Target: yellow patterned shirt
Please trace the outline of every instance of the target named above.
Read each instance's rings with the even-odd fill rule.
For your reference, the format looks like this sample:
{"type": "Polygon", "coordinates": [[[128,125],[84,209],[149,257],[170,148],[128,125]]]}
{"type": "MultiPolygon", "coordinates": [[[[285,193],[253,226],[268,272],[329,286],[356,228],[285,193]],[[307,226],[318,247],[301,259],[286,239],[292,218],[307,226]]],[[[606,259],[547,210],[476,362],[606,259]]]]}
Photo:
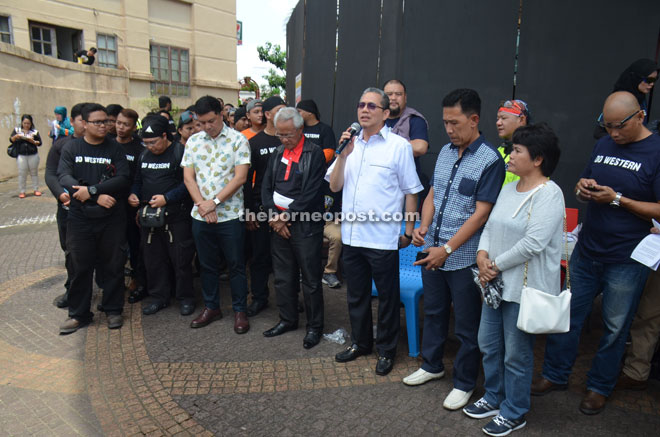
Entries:
{"type": "MultiPolygon", "coordinates": [[[[214,198],[229,182],[235,176],[235,166],[245,164],[250,164],[250,148],[247,139],[239,132],[224,126],[217,138],[212,138],[203,131],[191,136],[186,143],[184,155],[181,162],[181,167],[191,167],[195,170],[196,181],[202,196],[206,201],[214,198]]],[[[239,218],[244,212],[243,190],[241,186],[233,196],[218,205],[216,209],[218,222],[222,222],[239,218]]],[[[204,221],[203,217],[198,213],[196,205],[190,215],[197,220],[204,221]]]]}

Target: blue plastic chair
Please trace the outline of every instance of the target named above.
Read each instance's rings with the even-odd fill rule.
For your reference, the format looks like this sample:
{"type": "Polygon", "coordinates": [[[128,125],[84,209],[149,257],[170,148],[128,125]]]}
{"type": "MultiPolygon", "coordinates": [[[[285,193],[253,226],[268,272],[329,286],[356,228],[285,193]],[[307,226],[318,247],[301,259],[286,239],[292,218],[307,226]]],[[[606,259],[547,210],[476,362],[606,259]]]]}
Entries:
{"type": "MultiPolygon", "coordinates": [[[[423,288],[421,276],[421,267],[411,265],[415,262],[417,253],[422,250],[422,247],[416,247],[411,244],[407,248],[399,250],[400,297],[405,309],[407,331],[409,351],[409,356],[416,357],[420,354],[419,304],[419,300],[423,293],[423,288]]],[[[375,284],[372,280],[372,296],[378,296],[375,284]]],[[[415,227],[420,226],[417,222],[415,227]]]]}

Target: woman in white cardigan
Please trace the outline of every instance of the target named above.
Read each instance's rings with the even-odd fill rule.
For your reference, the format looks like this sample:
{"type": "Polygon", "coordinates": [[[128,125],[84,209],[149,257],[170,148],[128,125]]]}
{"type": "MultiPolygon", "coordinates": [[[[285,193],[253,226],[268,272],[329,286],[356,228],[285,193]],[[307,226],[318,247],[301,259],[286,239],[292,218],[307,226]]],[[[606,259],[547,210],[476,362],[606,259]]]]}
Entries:
{"type": "Polygon", "coordinates": [[[525,426],[525,415],[530,409],[530,391],[533,369],[533,348],[534,336],[518,329],[516,325],[519,309],[525,263],[528,263],[528,285],[555,295],[560,294],[560,269],[563,222],[565,208],[562,190],[549,178],[559,162],[560,151],[557,137],[546,124],[519,127],[513,134],[513,148],[507,170],[519,176],[521,180],[505,185],[502,189],[481,237],[477,257],[481,285],[494,279],[501,273],[503,282],[502,299],[496,309],[484,302],[479,331],[479,346],[483,356],[486,393],[477,402],[464,408],[464,413],[473,418],[495,417],[482,429],[487,435],[502,436],[525,426]]]}

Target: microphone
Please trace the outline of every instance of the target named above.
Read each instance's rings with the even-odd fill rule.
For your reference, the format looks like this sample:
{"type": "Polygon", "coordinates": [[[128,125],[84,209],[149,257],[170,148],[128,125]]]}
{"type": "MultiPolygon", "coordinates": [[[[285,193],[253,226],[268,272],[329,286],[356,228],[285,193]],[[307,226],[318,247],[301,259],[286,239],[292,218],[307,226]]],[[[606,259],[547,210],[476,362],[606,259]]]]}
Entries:
{"type": "Polygon", "coordinates": [[[350,127],[349,129],[350,137],[340,143],[336,150],[336,155],[340,155],[343,151],[343,150],[350,142],[354,136],[360,132],[361,128],[360,124],[358,122],[354,122],[350,127]]]}

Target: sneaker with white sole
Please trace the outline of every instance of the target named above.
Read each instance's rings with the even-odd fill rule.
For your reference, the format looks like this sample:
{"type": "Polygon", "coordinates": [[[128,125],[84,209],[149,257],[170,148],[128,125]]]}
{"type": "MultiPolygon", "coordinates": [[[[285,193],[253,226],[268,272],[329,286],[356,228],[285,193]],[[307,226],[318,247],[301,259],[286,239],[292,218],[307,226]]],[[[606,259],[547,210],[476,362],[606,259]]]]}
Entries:
{"type": "Polygon", "coordinates": [[[498,415],[500,411],[497,407],[491,405],[483,397],[474,403],[463,408],[463,412],[468,416],[472,418],[479,419],[498,415]]]}
{"type": "Polygon", "coordinates": [[[327,285],[331,288],[339,288],[341,285],[341,283],[335,274],[330,273],[328,274],[324,273],[322,276],[322,283],[327,285]]]}
{"type": "Polygon", "coordinates": [[[403,378],[403,383],[410,386],[414,386],[421,385],[427,382],[435,379],[439,379],[443,377],[445,373],[442,371],[438,373],[434,373],[428,372],[421,368],[406,377],[403,378]]]}
{"type": "Polygon", "coordinates": [[[467,392],[454,388],[445,399],[443,403],[443,407],[449,410],[457,410],[464,407],[468,402],[473,392],[473,389],[467,392]]]}
{"type": "Polygon", "coordinates": [[[516,420],[509,420],[498,414],[497,416],[490,421],[487,425],[482,428],[482,431],[486,434],[490,436],[496,437],[500,437],[508,435],[514,431],[522,428],[526,425],[526,421],[524,416],[516,420]]]}

